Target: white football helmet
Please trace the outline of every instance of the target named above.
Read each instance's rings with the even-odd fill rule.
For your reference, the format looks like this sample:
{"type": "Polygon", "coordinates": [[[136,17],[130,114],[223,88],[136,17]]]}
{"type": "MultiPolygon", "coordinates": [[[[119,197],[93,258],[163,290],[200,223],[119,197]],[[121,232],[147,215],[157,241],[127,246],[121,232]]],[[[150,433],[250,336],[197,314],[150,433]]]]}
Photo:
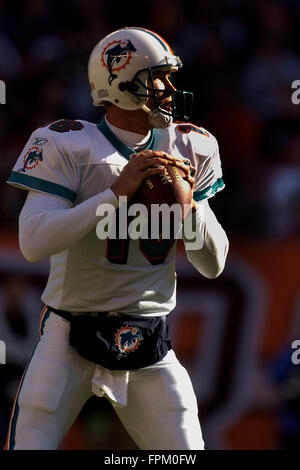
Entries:
{"type": "Polygon", "coordinates": [[[170,91],[173,99],[172,113],[160,107],[157,95],[158,90],[154,87],[152,72],[156,70],[167,70],[171,73],[176,71],[183,66],[180,58],[174,55],[172,50],[165,40],[155,33],[149,30],[137,27],[128,27],[116,31],[108,35],[95,46],[90,56],[88,70],[92,98],[95,106],[100,106],[107,101],[125,110],[132,110],[143,109],[149,113],[149,119],[153,127],[167,127],[174,118],[180,120],[190,120],[193,96],[190,92],[174,90],[170,91]],[[152,112],[146,105],[149,95],[154,98],[157,106],[152,112]],[[180,113],[177,108],[180,103],[182,109],[180,113]]]}

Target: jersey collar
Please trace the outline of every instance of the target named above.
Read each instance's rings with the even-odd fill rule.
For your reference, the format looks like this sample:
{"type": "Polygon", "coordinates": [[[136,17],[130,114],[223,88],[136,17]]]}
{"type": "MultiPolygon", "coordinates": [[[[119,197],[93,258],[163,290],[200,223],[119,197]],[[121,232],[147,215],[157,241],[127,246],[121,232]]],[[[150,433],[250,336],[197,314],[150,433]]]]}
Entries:
{"type": "MultiPolygon", "coordinates": [[[[106,123],[104,117],[103,117],[101,121],[97,124],[97,127],[116,149],[119,153],[120,153],[128,160],[130,160],[130,156],[131,154],[136,153],[136,151],[122,143],[109,128],[106,123]]],[[[151,134],[148,145],[143,150],[153,149],[154,141],[154,131],[152,128],[151,133],[151,134]]]]}

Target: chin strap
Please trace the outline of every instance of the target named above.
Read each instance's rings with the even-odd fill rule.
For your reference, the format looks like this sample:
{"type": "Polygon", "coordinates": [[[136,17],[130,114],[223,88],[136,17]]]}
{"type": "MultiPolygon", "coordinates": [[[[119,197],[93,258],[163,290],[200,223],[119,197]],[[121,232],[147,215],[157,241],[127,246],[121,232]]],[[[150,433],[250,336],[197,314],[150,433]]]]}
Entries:
{"type": "Polygon", "coordinates": [[[142,109],[146,112],[147,112],[149,116],[148,117],[150,123],[153,128],[167,128],[172,122],[173,121],[172,116],[164,114],[157,108],[153,110],[151,110],[148,106],[144,105],[143,104],[142,109]]]}

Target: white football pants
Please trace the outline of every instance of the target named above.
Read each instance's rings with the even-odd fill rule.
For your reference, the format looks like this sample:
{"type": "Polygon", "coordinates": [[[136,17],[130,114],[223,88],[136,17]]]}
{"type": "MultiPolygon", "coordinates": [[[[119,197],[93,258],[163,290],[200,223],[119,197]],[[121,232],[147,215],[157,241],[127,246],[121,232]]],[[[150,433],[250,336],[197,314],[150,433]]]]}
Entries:
{"type": "MultiPolygon", "coordinates": [[[[57,449],[87,400],[93,395],[91,381],[96,365],[81,357],[74,348],[69,346],[69,323],[54,313],[45,315],[46,309],[42,312],[40,327],[40,338],[19,386],[12,412],[6,445],[6,449],[43,450],[57,449]]],[[[129,372],[127,406],[114,408],[125,428],[140,449],[153,450],[200,450],[204,448],[198,417],[197,402],[190,379],[187,372],[177,359],[173,351],[169,351],[163,360],[153,366],[129,372]]]]}

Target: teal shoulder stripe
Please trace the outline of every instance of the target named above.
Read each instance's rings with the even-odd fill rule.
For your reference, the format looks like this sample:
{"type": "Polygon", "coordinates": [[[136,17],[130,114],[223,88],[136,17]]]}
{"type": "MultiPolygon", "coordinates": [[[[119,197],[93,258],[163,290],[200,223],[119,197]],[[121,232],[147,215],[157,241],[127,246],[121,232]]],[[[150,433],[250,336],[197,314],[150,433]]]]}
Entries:
{"type": "Polygon", "coordinates": [[[7,182],[14,184],[19,184],[26,187],[31,189],[38,190],[61,197],[70,201],[70,202],[74,202],[76,197],[76,193],[70,189],[58,184],[42,179],[28,175],[12,171],[10,176],[7,182]]]}
{"type": "MultiPolygon", "coordinates": [[[[133,149],[127,146],[120,141],[110,129],[106,123],[104,116],[101,121],[97,125],[97,127],[116,149],[119,153],[120,153],[128,160],[130,160],[130,156],[134,153],[136,153],[137,152],[133,149]]],[[[153,149],[154,141],[154,132],[155,131],[151,130],[151,136],[148,143],[147,147],[143,150],[153,149]]]]}
{"type": "Polygon", "coordinates": [[[195,191],[193,197],[195,201],[198,201],[211,197],[217,192],[224,188],[225,184],[222,178],[218,178],[216,182],[211,186],[208,187],[203,190],[199,191],[195,191]]]}

